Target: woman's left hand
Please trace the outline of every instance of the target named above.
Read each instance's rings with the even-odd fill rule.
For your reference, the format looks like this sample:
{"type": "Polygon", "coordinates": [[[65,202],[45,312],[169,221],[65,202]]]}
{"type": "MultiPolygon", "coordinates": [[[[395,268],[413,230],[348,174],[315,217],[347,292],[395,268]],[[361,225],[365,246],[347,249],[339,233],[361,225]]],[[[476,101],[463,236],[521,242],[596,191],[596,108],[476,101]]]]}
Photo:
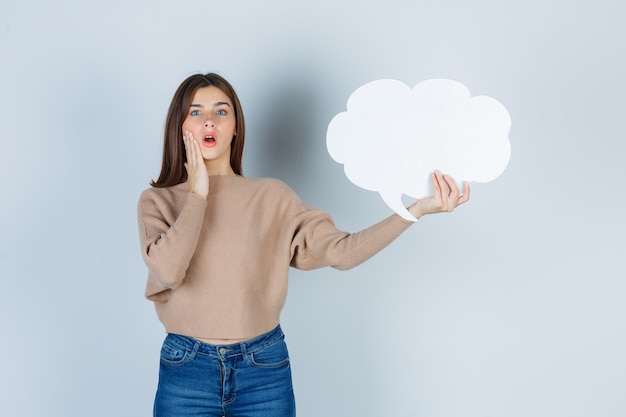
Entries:
{"type": "Polygon", "coordinates": [[[469,184],[465,181],[463,193],[461,194],[454,180],[449,176],[437,171],[431,174],[431,178],[433,191],[433,196],[419,199],[408,208],[409,212],[419,219],[423,215],[445,212],[452,212],[455,208],[469,200],[470,194],[470,189],[469,184]]]}

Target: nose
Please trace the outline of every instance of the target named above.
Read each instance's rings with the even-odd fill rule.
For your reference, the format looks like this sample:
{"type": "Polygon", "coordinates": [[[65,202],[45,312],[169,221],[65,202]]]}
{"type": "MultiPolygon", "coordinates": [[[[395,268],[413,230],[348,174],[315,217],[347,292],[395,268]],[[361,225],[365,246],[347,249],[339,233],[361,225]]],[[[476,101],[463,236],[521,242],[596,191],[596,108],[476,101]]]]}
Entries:
{"type": "Polygon", "coordinates": [[[215,127],[215,124],[212,118],[210,117],[209,117],[205,120],[204,125],[206,127],[215,127]]]}

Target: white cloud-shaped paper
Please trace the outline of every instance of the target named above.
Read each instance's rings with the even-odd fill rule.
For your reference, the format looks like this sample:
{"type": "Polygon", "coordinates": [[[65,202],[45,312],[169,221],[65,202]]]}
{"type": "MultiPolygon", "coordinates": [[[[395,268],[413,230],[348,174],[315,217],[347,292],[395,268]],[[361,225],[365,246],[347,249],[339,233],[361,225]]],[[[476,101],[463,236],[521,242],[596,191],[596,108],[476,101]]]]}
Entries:
{"type": "Polygon", "coordinates": [[[437,169],[452,176],[461,190],[463,181],[488,182],[494,180],[505,170],[510,158],[511,149],[508,136],[512,120],[503,105],[493,98],[485,96],[471,96],[469,89],[459,82],[447,79],[432,79],[421,82],[412,89],[401,81],[385,79],[371,82],[360,87],[349,97],[346,112],[339,113],[330,122],[327,132],[327,146],[330,156],[339,163],[343,164],[346,175],[354,184],[365,189],[378,192],[389,207],[404,218],[415,221],[402,202],[402,194],[418,199],[432,195],[430,174],[437,169]]]}

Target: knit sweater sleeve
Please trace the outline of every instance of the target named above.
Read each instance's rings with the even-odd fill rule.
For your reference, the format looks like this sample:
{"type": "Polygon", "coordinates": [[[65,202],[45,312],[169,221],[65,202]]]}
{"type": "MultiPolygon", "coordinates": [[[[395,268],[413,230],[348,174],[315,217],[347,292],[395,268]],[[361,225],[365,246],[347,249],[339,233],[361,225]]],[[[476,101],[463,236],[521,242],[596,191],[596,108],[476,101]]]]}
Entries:
{"type": "Polygon", "coordinates": [[[143,258],[149,270],[146,297],[149,298],[168,289],[174,289],[181,285],[184,279],[192,257],[195,251],[202,226],[207,200],[194,193],[188,192],[181,210],[177,210],[171,198],[166,198],[151,189],[143,192],[138,202],[138,218],[140,242],[143,258]]]}
{"type": "Polygon", "coordinates": [[[356,233],[350,233],[338,230],[330,216],[322,211],[305,206],[299,214],[291,247],[291,266],[304,270],[319,268],[325,266],[331,266],[340,270],[345,270],[355,267],[379,252],[394,240],[413,223],[404,219],[396,214],[390,216],[374,225],[356,233]]]}

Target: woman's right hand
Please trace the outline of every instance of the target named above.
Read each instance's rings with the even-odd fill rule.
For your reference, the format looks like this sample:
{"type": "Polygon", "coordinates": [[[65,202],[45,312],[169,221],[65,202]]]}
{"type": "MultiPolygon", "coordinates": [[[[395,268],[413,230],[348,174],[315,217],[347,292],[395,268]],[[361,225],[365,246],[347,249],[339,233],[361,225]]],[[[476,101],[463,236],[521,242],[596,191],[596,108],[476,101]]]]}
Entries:
{"type": "Polygon", "coordinates": [[[195,139],[190,131],[186,131],[183,137],[186,153],[187,161],[184,165],[187,171],[190,191],[200,195],[205,198],[208,196],[209,188],[209,176],[198,141],[195,139]]]}

